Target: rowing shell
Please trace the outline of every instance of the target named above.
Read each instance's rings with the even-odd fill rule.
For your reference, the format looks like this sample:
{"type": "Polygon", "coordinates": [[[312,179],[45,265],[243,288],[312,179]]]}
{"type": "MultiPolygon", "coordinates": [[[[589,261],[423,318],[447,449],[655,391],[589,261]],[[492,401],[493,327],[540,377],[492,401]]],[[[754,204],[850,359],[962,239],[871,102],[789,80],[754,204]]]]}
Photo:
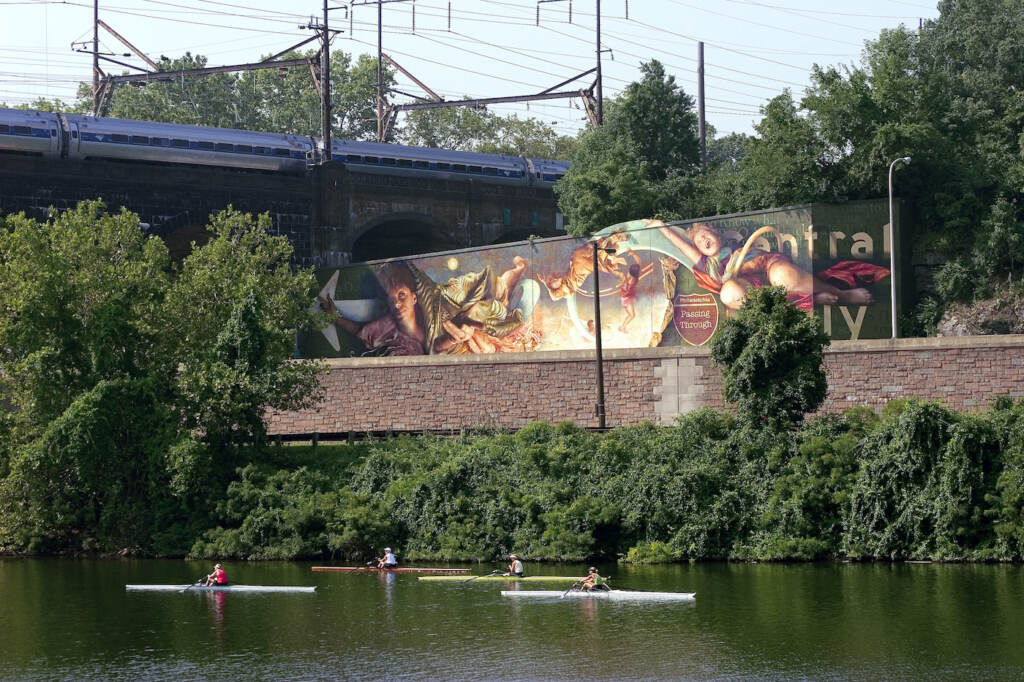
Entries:
{"type": "Polygon", "coordinates": [[[391,573],[438,573],[461,574],[468,574],[470,569],[466,568],[423,568],[415,567],[381,568],[364,566],[362,567],[344,567],[322,566],[313,566],[312,571],[333,571],[356,572],[365,572],[376,573],[380,572],[391,573]]]}
{"type": "Polygon", "coordinates": [[[126,591],[157,591],[161,592],[184,591],[233,592],[300,592],[309,593],[315,591],[316,586],[277,586],[243,585],[212,586],[198,585],[129,585],[125,586],[126,591]]]}
{"type": "Polygon", "coordinates": [[[516,590],[514,591],[502,591],[501,595],[507,597],[525,597],[553,599],[568,598],[598,599],[618,601],[695,601],[695,593],[661,592],[649,592],[617,590],[570,591],[566,592],[535,590],[516,590]]]}
{"type": "Polygon", "coordinates": [[[518,582],[553,582],[572,583],[582,581],[585,577],[557,576],[529,576],[525,577],[509,576],[493,576],[485,575],[476,577],[454,576],[427,576],[418,578],[422,581],[452,582],[485,581],[518,582]]]}

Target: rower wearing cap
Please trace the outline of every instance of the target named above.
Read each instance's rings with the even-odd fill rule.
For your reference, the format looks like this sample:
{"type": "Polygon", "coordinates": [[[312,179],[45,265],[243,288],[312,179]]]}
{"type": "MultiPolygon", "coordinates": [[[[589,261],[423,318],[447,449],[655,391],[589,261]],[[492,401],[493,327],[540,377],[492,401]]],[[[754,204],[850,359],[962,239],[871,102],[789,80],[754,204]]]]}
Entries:
{"type": "Polygon", "coordinates": [[[580,588],[582,591],[601,590],[605,590],[609,589],[604,578],[601,577],[595,567],[590,567],[588,571],[588,576],[581,581],[580,588]]]}
{"type": "Polygon", "coordinates": [[[228,586],[228,581],[226,573],[218,562],[214,567],[214,571],[206,577],[205,586],[210,586],[214,585],[221,586],[228,586]]]}
{"type": "Polygon", "coordinates": [[[393,553],[390,547],[385,547],[384,552],[384,557],[378,559],[377,565],[378,569],[391,569],[396,568],[398,564],[396,556],[393,553]]]}
{"type": "Polygon", "coordinates": [[[508,571],[503,575],[508,576],[524,577],[524,568],[522,563],[519,559],[516,554],[511,554],[509,557],[511,561],[508,567],[508,571]]]}

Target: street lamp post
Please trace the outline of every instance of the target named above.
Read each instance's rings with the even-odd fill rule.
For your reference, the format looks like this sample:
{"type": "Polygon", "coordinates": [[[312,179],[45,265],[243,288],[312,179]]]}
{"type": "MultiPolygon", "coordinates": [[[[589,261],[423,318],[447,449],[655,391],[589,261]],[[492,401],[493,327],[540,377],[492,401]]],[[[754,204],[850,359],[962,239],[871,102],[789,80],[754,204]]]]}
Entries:
{"type": "Polygon", "coordinates": [[[898,339],[896,292],[896,270],[893,195],[893,171],[896,163],[910,164],[911,156],[896,158],[890,163],[888,175],[889,223],[890,259],[891,310],[891,339],[898,339]]]}
{"type": "Polygon", "coordinates": [[[596,415],[598,419],[598,425],[601,430],[606,429],[606,419],[604,393],[604,382],[602,344],[602,333],[600,309],[599,250],[608,253],[615,253],[617,249],[611,248],[599,247],[597,238],[592,242],[593,249],[594,305],[595,341],[597,375],[597,392],[596,415]]]}

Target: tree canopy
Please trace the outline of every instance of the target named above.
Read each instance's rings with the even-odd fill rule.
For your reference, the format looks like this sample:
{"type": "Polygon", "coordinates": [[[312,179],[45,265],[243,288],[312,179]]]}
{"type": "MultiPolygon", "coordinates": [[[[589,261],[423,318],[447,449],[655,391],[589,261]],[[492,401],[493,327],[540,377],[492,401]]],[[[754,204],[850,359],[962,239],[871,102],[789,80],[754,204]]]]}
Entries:
{"type": "Polygon", "coordinates": [[[699,153],[696,115],[691,97],[675,84],[674,76],[668,75],[659,61],[654,60],[641,66],[642,79],[628,86],[619,98],[607,103],[604,109],[604,122],[600,129],[586,132],[581,136],[572,167],[556,187],[560,207],[567,220],[569,231],[574,234],[586,234],[609,225],[631,219],[665,213],[679,214],[686,211],[685,203],[693,192],[686,190],[699,168],[699,153]]]}
{"type": "Polygon", "coordinates": [[[146,547],[151,551],[181,551],[181,537],[161,539],[161,528],[174,526],[187,535],[187,522],[203,521],[195,512],[208,504],[206,492],[222,490],[244,449],[265,441],[263,416],[268,408],[295,409],[309,404],[318,392],[314,364],[291,362],[294,330],[309,321],[305,308],[313,283],[310,273],[291,269],[288,239],[268,235],[269,218],[253,219],[229,210],[211,218],[212,239],[192,251],[179,268],[173,268],[162,240],[146,236],[135,215],[125,211],[110,215],[101,202],[85,202],[42,223],[20,215],[8,216],[0,230],[0,343],[0,375],[13,412],[4,411],[3,446],[0,450],[0,545],[53,550],[103,549],[105,543],[146,547]]]}

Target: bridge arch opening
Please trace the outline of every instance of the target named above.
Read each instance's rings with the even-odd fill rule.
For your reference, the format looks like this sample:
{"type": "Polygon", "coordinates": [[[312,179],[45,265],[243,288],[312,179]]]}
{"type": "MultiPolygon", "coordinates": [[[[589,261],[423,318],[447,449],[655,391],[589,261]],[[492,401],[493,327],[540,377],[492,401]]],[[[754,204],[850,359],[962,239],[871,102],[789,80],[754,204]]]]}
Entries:
{"type": "Polygon", "coordinates": [[[352,244],[352,262],[361,262],[457,249],[462,246],[439,224],[433,222],[428,218],[420,216],[412,217],[400,217],[396,216],[382,221],[368,228],[352,244]]]}

